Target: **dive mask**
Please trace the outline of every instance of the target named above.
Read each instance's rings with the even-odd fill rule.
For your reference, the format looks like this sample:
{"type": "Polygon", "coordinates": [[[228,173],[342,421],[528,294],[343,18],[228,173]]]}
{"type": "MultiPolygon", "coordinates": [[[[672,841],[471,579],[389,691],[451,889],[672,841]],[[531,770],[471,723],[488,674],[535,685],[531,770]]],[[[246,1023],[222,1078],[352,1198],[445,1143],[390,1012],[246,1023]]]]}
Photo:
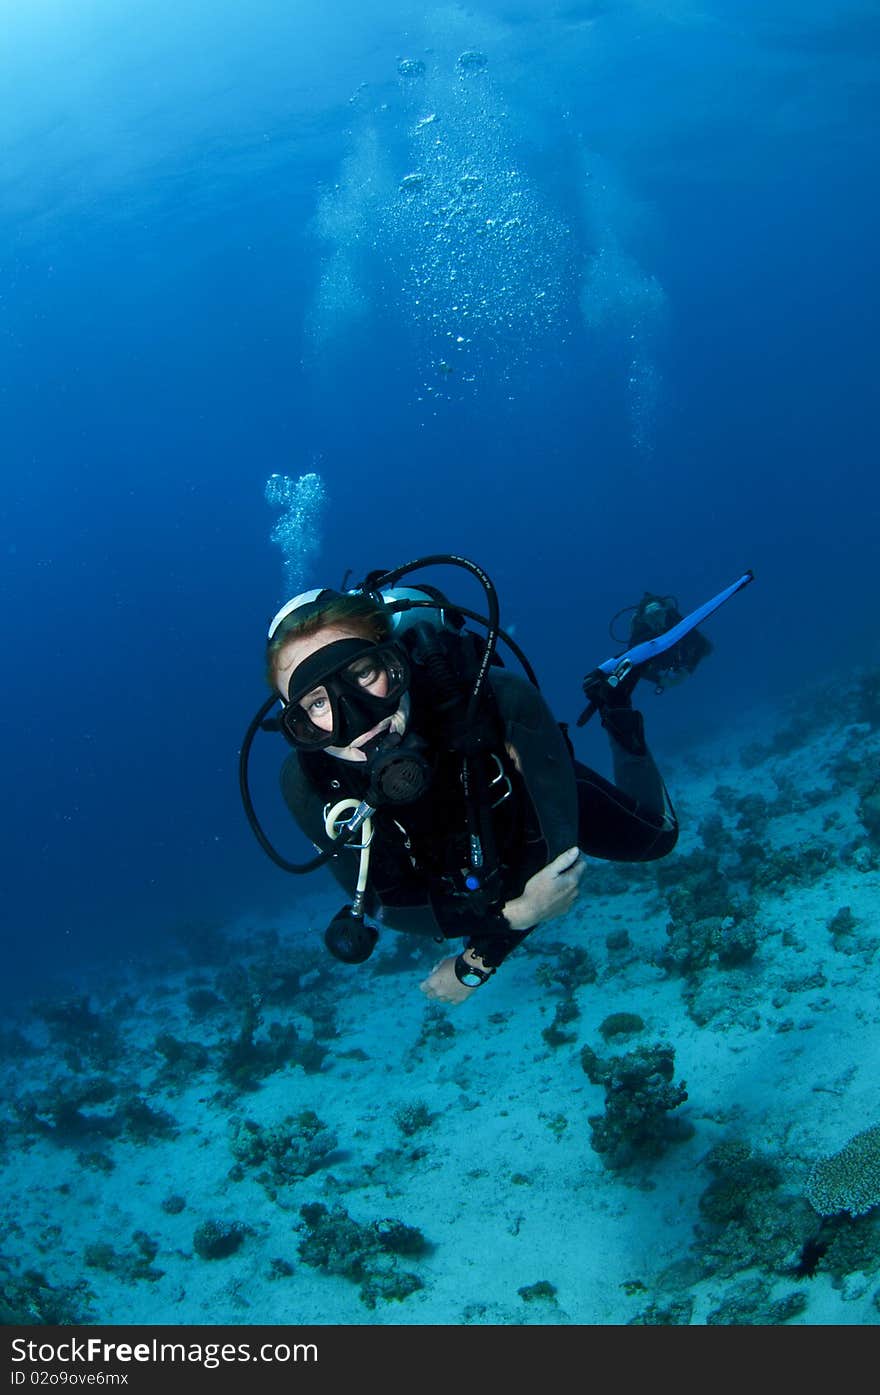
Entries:
{"type": "Polygon", "coordinates": [[[403,650],[394,642],[377,643],[356,638],[332,642],[311,655],[295,668],[289,681],[288,698],[280,717],[280,727],[291,744],[301,749],[318,750],[330,746],[345,747],[397,711],[410,681],[410,667],[403,650]],[[387,691],[382,697],[368,691],[384,675],[387,691]],[[327,724],[328,712],[332,720],[327,724]]]}

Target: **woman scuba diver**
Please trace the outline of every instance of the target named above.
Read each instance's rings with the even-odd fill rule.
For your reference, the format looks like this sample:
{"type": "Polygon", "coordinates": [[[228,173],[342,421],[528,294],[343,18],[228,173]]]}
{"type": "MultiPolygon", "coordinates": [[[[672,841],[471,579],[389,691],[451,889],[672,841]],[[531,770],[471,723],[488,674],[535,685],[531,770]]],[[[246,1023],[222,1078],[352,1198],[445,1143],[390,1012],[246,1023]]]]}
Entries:
{"type": "MultiPolygon", "coordinates": [[[[267,675],[274,694],[252,721],[242,749],[241,786],[247,814],[264,849],[286,871],[307,871],[326,862],[350,899],[324,933],[330,953],[350,964],[368,959],[379,937],[370,919],[398,931],[464,943],[460,952],[443,958],[420,986],[428,998],[458,1004],[482,987],[530,932],[572,909],[582,891],[587,857],[636,863],[665,857],[675,847],[679,824],[645,739],[643,718],[630,701],[640,671],[626,655],[600,666],[583,680],[590,713],[597,710],[610,743],[614,783],[574,759],[566,731],[549,711],[526,658],[499,626],[495,589],[483,570],[465,559],[443,555],[370,576],[352,592],[322,588],[294,597],[273,617],[268,634],[267,675]],[[281,730],[292,748],[281,770],[281,788],[287,807],[319,855],[304,865],[289,864],[269,843],[256,820],[247,785],[247,762],[253,737],[259,728],[281,730]],[[431,587],[397,587],[402,576],[437,562],[461,566],[477,576],[486,591],[488,619],[453,605],[431,587]],[[525,679],[506,671],[495,652],[502,637],[525,667],[525,679]],[[465,628],[465,616],[487,626],[486,637],[465,628]],[[283,707],[277,723],[263,720],[279,699],[283,707]]],[[[717,603],[746,581],[742,577],[717,603]]]]}

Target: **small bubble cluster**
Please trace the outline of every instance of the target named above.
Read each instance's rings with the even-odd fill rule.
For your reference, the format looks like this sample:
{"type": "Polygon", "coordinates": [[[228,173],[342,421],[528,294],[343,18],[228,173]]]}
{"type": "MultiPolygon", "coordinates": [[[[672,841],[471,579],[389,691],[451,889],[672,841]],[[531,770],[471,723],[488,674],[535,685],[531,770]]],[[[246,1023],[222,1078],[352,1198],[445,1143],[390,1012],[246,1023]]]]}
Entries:
{"type": "Polygon", "coordinates": [[[641,456],[649,456],[653,453],[656,422],[661,393],[661,375],[652,357],[640,347],[635,350],[628,369],[626,383],[626,397],[631,445],[641,456]]]}
{"type": "Polygon", "coordinates": [[[369,290],[369,253],[378,216],[377,207],[386,195],[387,176],[383,151],[376,130],[366,129],[358,132],[339,172],[338,182],[321,192],[312,226],[322,250],[320,275],[305,320],[305,349],[310,362],[318,362],[326,349],[335,342],[344,341],[352,332],[366,323],[372,308],[369,290]]]}
{"type": "Polygon", "coordinates": [[[612,171],[604,167],[601,161],[593,161],[600,169],[599,179],[586,170],[583,189],[585,220],[594,246],[584,269],[580,295],[581,311],[584,323],[602,349],[613,354],[625,374],[625,392],[632,445],[640,455],[651,455],[663,381],[657,366],[658,348],[666,326],[667,296],[657,277],[645,270],[626,244],[635,239],[646,212],[628,196],[612,171]]]}
{"type": "Polygon", "coordinates": [[[285,596],[295,595],[305,588],[309,571],[320,551],[322,540],[321,524],[328,496],[324,482],[319,473],[311,472],[294,479],[277,473],[270,475],[265,487],[265,499],[271,507],[283,510],[271,533],[271,541],[281,549],[284,573],[285,596]]]}

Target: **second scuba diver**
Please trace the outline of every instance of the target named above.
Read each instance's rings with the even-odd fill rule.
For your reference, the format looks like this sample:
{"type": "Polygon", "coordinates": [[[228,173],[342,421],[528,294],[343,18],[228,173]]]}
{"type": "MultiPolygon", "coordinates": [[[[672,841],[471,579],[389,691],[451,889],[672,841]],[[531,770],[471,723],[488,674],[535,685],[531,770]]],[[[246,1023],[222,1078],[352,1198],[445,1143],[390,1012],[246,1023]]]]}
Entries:
{"type": "MultiPolygon", "coordinates": [[[[654,682],[656,693],[661,693],[693,673],[699,663],[712,652],[712,645],[699,630],[693,629],[668,650],[645,662],[640,667],[640,677],[654,682]]],[[[631,616],[627,645],[632,646],[665,634],[683,620],[676,598],[645,592],[637,606],[618,612],[611,624],[611,634],[614,639],[614,619],[629,612],[631,616]]]]}
{"type": "MultiPolygon", "coordinates": [[[[583,681],[589,705],[579,724],[596,710],[610,742],[614,783],[575,760],[565,727],[558,724],[542,696],[526,659],[498,625],[497,599],[485,572],[464,559],[443,556],[368,577],[354,592],[318,588],[293,598],[274,617],[268,635],[267,676],[275,694],[254,719],[242,750],[242,791],[249,817],[262,846],[286,870],[306,871],[325,862],[352,900],[332,921],[324,937],[330,953],[350,964],[368,959],[379,936],[366,917],[392,929],[442,941],[461,940],[461,951],[444,957],[420,986],[429,999],[459,1004],[488,982],[512,951],[538,926],[566,913],[579,897],[588,857],[639,863],[666,857],[676,845],[679,823],[645,739],[643,718],[630,701],[641,670],[629,657],[654,658],[660,638],[596,669],[583,681]],[[287,806],[320,855],[303,867],[288,863],[274,851],[256,821],[244,771],[257,726],[280,728],[293,748],[281,770],[281,788],[287,806]],[[485,585],[490,619],[451,605],[432,587],[395,589],[394,583],[413,569],[444,561],[469,569],[485,585]],[[527,668],[524,679],[502,668],[494,649],[500,634],[527,668]],[[487,639],[463,627],[465,615],[488,626],[487,639]],[[283,709],[277,725],[261,720],[280,697],[283,709]]],[[[749,572],[722,599],[752,578],[749,572]]]]}

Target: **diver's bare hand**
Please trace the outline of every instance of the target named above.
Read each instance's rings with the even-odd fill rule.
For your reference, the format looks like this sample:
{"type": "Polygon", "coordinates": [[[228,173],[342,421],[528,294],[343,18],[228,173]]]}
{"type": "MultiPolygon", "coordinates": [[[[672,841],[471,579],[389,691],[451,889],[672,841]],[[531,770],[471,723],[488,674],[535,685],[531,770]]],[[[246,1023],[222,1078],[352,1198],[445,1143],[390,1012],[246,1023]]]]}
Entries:
{"type": "Polygon", "coordinates": [[[459,1005],[478,990],[479,986],[469,987],[459,981],[455,973],[456,956],[452,956],[440,961],[433,969],[431,973],[419,986],[421,991],[430,999],[452,1005],[459,1005]]]}
{"type": "Polygon", "coordinates": [[[513,929],[520,930],[527,929],[566,914],[575,904],[580,894],[581,883],[586,867],[586,862],[576,845],[562,853],[528,880],[521,895],[505,904],[502,913],[513,929]]]}

